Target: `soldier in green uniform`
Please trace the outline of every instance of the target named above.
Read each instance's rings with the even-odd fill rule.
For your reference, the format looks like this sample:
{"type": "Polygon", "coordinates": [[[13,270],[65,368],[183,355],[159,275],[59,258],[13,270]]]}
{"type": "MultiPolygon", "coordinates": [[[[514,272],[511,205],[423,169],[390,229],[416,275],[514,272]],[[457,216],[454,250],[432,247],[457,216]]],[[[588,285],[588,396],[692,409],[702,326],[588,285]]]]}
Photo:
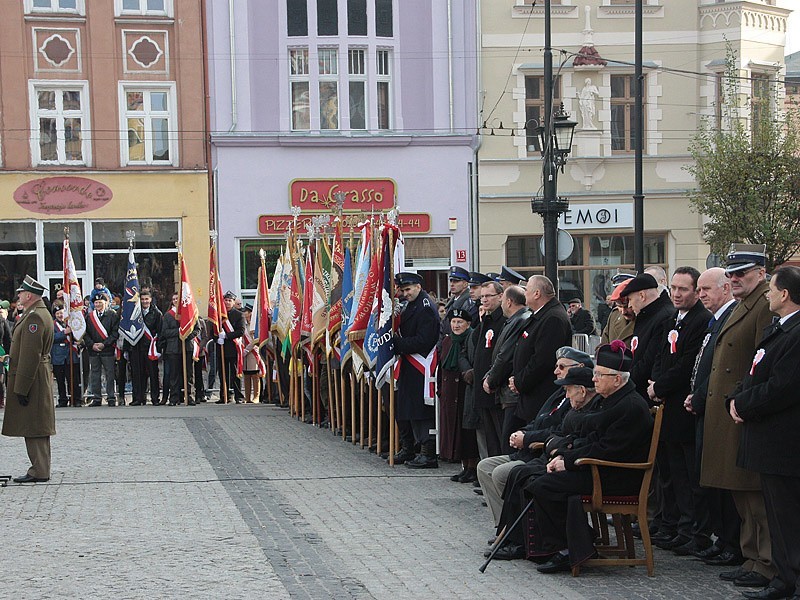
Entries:
{"type": "Polygon", "coordinates": [[[18,483],[44,482],[49,480],[51,463],[50,436],[55,434],[55,414],[52,385],[53,379],[50,355],[54,334],[53,320],[42,299],[46,288],[27,275],[18,291],[20,305],[24,308],[24,312],[14,327],[11,346],[6,408],[1,434],[12,437],[24,437],[31,465],[26,474],[13,479],[18,483]]]}

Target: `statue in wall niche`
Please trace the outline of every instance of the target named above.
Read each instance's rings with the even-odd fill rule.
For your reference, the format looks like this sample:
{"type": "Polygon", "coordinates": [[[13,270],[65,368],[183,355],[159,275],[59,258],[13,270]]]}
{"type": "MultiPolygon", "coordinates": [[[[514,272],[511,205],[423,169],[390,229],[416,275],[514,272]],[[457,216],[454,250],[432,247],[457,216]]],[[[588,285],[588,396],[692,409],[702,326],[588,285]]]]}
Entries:
{"type": "Polygon", "coordinates": [[[591,78],[585,78],[584,87],[578,92],[579,104],[582,120],[582,125],[584,130],[596,130],[597,128],[593,120],[596,113],[596,98],[600,95],[597,87],[592,82],[591,78]]]}

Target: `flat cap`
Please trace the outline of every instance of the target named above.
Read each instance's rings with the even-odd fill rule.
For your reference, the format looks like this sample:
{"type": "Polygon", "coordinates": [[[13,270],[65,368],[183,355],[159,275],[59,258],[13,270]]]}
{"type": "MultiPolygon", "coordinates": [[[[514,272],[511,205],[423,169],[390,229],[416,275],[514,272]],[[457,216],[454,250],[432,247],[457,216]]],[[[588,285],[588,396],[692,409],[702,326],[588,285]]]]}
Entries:
{"type": "Polygon", "coordinates": [[[654,277],[648,273],[642,273],[631,279],[629,281],[625,288],[620,292],[620,296],[623,297],[635,292],[650,289],[658,289],[658,284],[654,277]]]}

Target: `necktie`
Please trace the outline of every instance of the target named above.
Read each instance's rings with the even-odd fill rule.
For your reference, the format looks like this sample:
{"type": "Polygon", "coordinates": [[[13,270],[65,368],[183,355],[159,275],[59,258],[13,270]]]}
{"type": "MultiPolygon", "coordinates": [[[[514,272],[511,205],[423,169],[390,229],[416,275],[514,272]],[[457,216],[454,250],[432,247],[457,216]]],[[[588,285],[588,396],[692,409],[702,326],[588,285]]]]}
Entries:
{"type": "Polygon", "coordinates": [[[712,316],[709,321],[708,324],[708,328],[709,330],[712,329],[717,321],[717,319],[713,316],[712,316]]]}

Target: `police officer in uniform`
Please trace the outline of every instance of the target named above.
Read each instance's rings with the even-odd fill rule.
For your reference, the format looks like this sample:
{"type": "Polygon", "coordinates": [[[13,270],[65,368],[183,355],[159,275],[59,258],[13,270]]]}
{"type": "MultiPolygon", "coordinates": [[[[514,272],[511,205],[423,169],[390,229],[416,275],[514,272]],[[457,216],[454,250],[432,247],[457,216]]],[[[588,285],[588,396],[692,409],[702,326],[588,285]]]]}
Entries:
{"type": "Polygon", "coordinates": [[[394,351],[401,359],[398,387],[396,418],[400,433],[401,449],[394,462],[405,462],[410,468],[438,468],[435,446],[435,439],[429,431],[435,427],[434,388],[435,356],[439,325],[437,310],[428,294],[422,288],[422,278],[416,273],[402,272],[395,275],[397,290],[401,298],[407,303],[400,317],[399,333],[394,337],[394,351]],[[415,457],[414,449],[415,443],[420,445],[420,454],[415,457]]]}
{"type": "Polygon", "coordinates": [[[50,437],[55,434],[55,415],[52,384],[53,378],[50,356],[54,335],[53,320],[42,298],[45,292],[44,286],[27,275],[18,291],[19,303],[25,310],[14,328],[11,347],[7,397],[2,434],[11,437],[24,437],[31,466],[25,475],[13,479],[19,484],[49,481],[51,464],[50,437]]]}
{"type": "Polygon", "coordinates": [[[502,265],[500,274],[497,275],[497,281],[502,285],[504,289],[514,285],[520,285],[525,286],[526,278],[515,270],[502,265]]]}

